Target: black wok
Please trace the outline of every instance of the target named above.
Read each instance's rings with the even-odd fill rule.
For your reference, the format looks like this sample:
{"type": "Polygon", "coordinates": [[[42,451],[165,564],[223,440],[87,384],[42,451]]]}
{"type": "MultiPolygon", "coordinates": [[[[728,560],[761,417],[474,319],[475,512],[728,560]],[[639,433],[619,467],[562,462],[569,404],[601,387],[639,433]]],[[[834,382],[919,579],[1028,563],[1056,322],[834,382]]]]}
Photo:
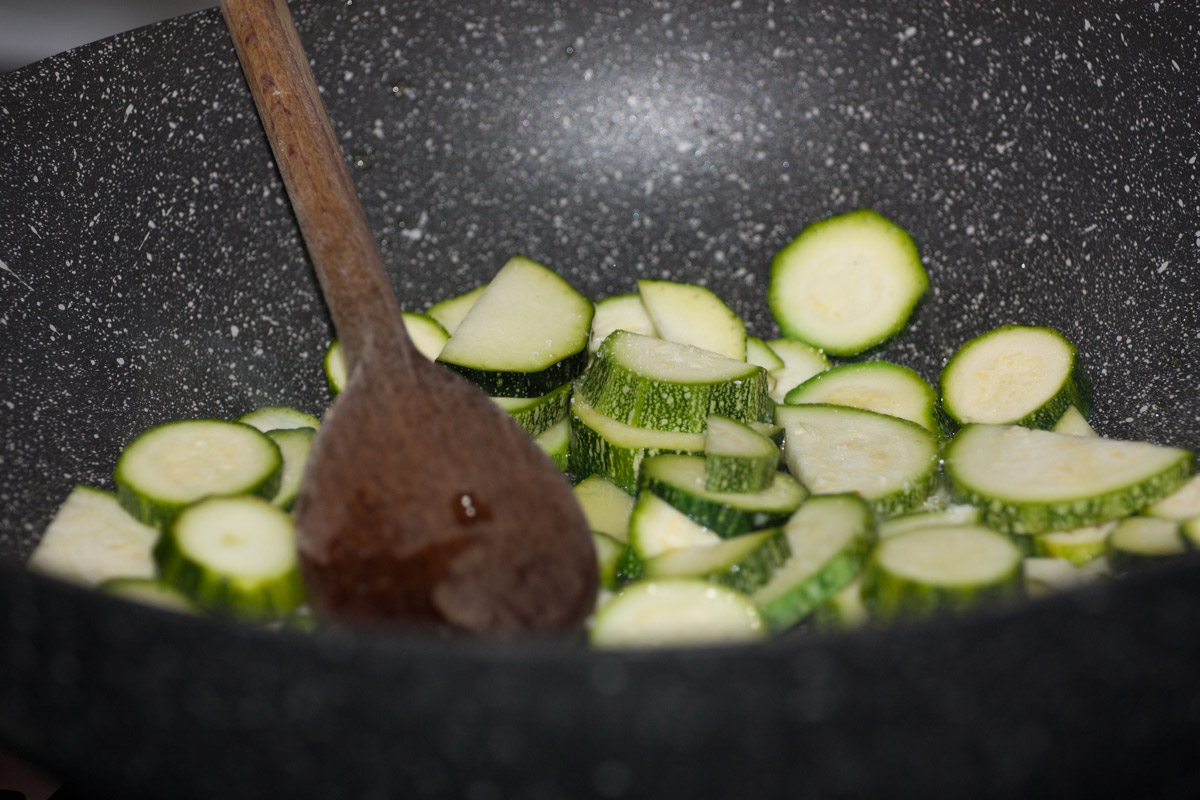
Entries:
{"type": "MultiPolygon", "coordinates": [[[[509,643],[400,639],[337,630],[307,638],[166,615],[26,574],[19,567],[72,484],[106,485],[120,445],[153,422],[193,415],[231,416],[273,402],[319,412],[328,401],[318,361],[332,332],[229,40],[215,10],[173,20],[49,59],[0,79],[0,743],[77,784],[123,797],[972,797],[1195,796],[1200,790],[1195,746],[1200,737],[1200,567],[1197,563],[1000,612],[849,636],[792,636],[755,648],[595,656],[574,643],[509,643]]],[[[1076,342],[1097,392],[1093,423],[1105,435],[1200,447],[1200,165],[1200,8],[1191,3],[988,4],[744,1],[719,3],[367,2],[301,4],[293,9],[403,305],[415,308],[484,280],[514,251],[544,259],[593,296],[630,289],[637,275],[707,282],[762,336],[776,335],[764,303],[768,258],[809,220],[868,205],[903,224],[918,242],[934,286],[906,334],[878,353],[933,377],[958,342],[1003,322],[1054,324],[1076,342]]]]}

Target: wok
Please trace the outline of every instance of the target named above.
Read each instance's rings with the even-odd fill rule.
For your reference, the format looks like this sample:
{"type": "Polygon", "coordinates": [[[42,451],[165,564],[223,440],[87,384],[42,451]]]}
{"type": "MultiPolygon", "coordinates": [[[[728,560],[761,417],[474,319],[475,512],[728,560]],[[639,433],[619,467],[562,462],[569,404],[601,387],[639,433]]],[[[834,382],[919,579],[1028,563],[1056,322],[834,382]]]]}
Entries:
{"type": "MultiPolygon", "coordinates": [[[[1200,729],[1200,567],[1195,563],[1006,610],[850,635],[793,635],[756,647],[594,655],[575,642],[462,641],[337,630],[306,636],[168,615],[27,574],[19,567],[72,484],[106,485],[121,444],[153,422],[188,416],[231,416],[275,402],[318,413],[328,401],[319,361],[332,332],[227,34],[214,10],[158,24],[42,61],[0,79],[0,561],[0,742],[80,786],[125,797],[954,797],[1195,796],[1200,787],[1194,752],[1200,729]]],[[[299,4],[293,9],[403,306],[415,309],[484,280],[514,251],[545,260],[591,296],[629,290],[638,275],[706,282],[762,336],[776,335],[764,303],[768,259],[809,220],[870,206],[905,225],[918,243],[934,287],[905,334],[877,353],[933,377],[957,343],[1003,322],[1056,325],[1077,344],[1097,393],[1092,421],[1102,434],[1200,447],[1199,167],[1200,8],[1188,3],[1099,2],[1060,11],[1035,3],[966,4],[862,2],[592,3],[390,1],[299,4]]]]}

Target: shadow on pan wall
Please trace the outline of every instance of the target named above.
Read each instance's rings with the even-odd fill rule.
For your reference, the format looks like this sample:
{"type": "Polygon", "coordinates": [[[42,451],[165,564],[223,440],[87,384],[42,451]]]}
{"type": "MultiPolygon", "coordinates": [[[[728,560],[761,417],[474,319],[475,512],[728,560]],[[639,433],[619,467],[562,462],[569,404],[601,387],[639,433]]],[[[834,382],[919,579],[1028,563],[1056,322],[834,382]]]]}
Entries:
{"type": "Polygon", "coordinates": [[[215,6],[218,0],[0,0],[0,74],[60,52],[125,31],[201,9],[215,6]]]}

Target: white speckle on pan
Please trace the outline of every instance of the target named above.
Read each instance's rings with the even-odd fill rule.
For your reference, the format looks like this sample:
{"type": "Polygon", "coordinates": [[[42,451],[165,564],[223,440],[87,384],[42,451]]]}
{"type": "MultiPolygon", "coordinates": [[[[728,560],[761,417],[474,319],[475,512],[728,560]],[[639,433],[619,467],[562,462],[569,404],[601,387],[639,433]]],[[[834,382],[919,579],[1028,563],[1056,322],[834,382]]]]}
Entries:
{"type": "Polygon", "coordinates": [[[428,223],[429,217],[427,212],[423,210],[420,215],[416,226],[410,228],[406,228],[400,231],[400,235],[411,241],[418,241],[422,239],[425,233],[424,226],[428,223]]]}
{"type": "Polygon", "coordinates": [[[1167,270],[1169,266],[1169,261],[1163,261],[1157,269],[1157,273],[1161,274],[1167,270]]]}
{"type": "Polygon", "coordinates": [[[32,291],[33,287],[19,276],[2,260],[0,260],[0,270],[10,275],[29,290],[32,291]]]}
{"type": "Polygon", "coordinates": [[[230,334],[232,338],[237,338],[240,332],[239,326],[235,324],[230,326],[230,334]]]}
{"type": "Polygon", "coordinates": [[[127,121],[130,115],[134,112],[135,108],[133,104],[129,103],[125,110],[123,121],[127,121]]]}
{"type": "Polygon", "coordinates": [[[913,38],[917,34],[918,30],[916,26],[907,26],[905,30],[899,33],[897,37],[901,43],[905,42],[913,38]]]}

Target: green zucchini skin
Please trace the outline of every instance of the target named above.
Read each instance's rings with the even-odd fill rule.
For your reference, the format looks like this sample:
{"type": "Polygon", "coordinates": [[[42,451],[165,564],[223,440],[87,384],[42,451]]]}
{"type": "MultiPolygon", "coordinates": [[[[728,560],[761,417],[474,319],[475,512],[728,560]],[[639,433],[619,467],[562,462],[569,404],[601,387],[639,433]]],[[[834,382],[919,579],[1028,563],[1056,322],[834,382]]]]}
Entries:
{"type": "Polygon", "coordinates": [[[581,478],[596,474],[605,477],[632,495],[637,489],[639,472],[643,459],[665,453],[703,453],[704,439],[702,434],[657,431],[632,427],[595,412],[577,390],[572,398],[569,415],[571,464],[574,474],[581,478]]]}
{"type": "Polygon", "coordinates": [[[652,429],[696,433],[704,432],[707,417],[714,414],[745,422],[761,420],[769,415],[770,402],[766,370],[760,367],[702,351],[687,345],[669,342],[624,331],[616,331],[602,343],[580,384],[580,392],[598,412],[630,425],[652,429]],[[644,374],[616,354],[623,348],[635,348],[643,345],[660,347],[716,362],[726,368],[736,365],[736,372],[729,378],[719,377],[682,381],[663,379],[644,374]]]}
{"type": "Polygon", "coordinates": [[[885,540],[871,553],[863,573],[862,593],[863,601],[873,620],[886,620],[928,616],[936,613],[962,611],[990,603],[1020,597],[1024,593],[1023,555],[1009,537],[982,527],[974,526],[945,526],[908,532],[885,540]],[[991,546],[1002,544],[1011,549],[1010,565],[988,579],[972,584],[927,583],[897,573],[883,565],[885,548],[903,547],[918,537],[956,533],[966,530],[970,535],[987,538],[991,546]]]}
{"type": "MultiPolygon", "coordinates": [[[[1067,410],[1073,406],[1085,419],[1091,408],[1090,386],[1079,365],[1077,348],[1056,329],[1040,326],[1005,325],[986,332],[964,343],[947,362],[939,377],[939,388],[942,399],[942,407],[954,427],[983,422],[990,424],[1010,424],[1036,429],[1053,429],[1067,410]],[[956,380],[956,372],[962,363],[971,357],[972,350],[977,346],[1009,333],[1035,332],[1046,336],[1060,344],[1068,354],[1069,368],[1057,390],[1045,400],[1022,415],[1009,419],[988,419],[972,418],[959,410],[949,396],[949,385],[956,380]]],[[[963,376],[957,380],[970,381],[971,377],[963,376]]]]}
{"type": "Polygon", "coordinates": [[[478,369],[446,361],[437,361],[481,388],[488,395],[499,397],[534,398],[550,393],[565,383],[570,383],[582,374],[588,362],[588,354],[585,347],[541,371],[525,372],[478,369]]]}
{"type": "Polygon", "coordinates": [[[812,497],[789,519],[784,528],[791,552],[789,558],[775,573],[770,581],[752,596],[773,633],[782,631],[798,623],[848,585],[860,574],[875,537],[875,519],[869,505],[855,494],[838,494],[812,497]],[[833,536],[837,547],[831,548],[821,541],[833,536]],[[803,566],[794,574],[789,574],[795,558],[797,566],[803,566]]]}
{"type": "Polygon", "coordinates": [[[117,498],[122,507],[139,521],[160,528],[166,527],[182,509],[208,494],[233,492],[261,497],[269,500],[277,494],[281,481],[283,458],[278,446],[267,436],[249,425],[212,419],[169,421],[149,428],[127,445],[118,460],[114,473],[117,498]],[[139,443],[171,427],[186,425],[211,425],[234,428],[234,433],[244,436],[251,431],[273,455],[269,457],[273,467],[269,465],[258,476],[239,486],[214,488],[178,499],[169,499],[152,496],[139,487],[137,477],[130,475],[130,464],[139,443]]]}
{"type": "Polygon", "coordinates": [[[732,420],[714,415],[709,417],[705,445],[706,469],[706,488],[711,491],[743,493],[758,492],[768,488],[773,482],[780,460],[779,445],[755,429],[732,420]]]}
{"type": "Polygon", "coordinates": [[[651,579],[688,577],[708,580],[750,594],[767,582],[775,570],[785,562],[792,552],[781,527],[726,539],[719,544],[671,551],[652,557],[644,562],[644,577],[651,579]]]}
{"type": "Polygon", "coordinates": [[[180,541],[182,527],[189,523],[188,514],[198,512],[213,504],[237,502],[256,507],[259,513],[277,515],[287,521],[287,528],[291,529],[290,517],[265,500],[250,496],[205,498],[183,509],[166,529],[155,546],[154,553],[164,583],[177,589],[203,609],[230,616],[257,619],[282,617],[292,612],[305,601],[306,596],[295,559],[287,570],[274,575],[243,579],[215,570],[190,554],[180,541]]]}
{"type": "Polygon", "coordinates": [[[571,394],[573,389],[572,384],[568,383],[542,396],[534,398],[520,398],[492,397],[493,401],[510,413],[516,423],[531,436],[537,437],[565,418],[571,394]]]}
{"type": "Polygon", "coordinates": [[[725,538],[783,525],[809,495],[801,484],[788,474],[776,471],[772,486],[762,492],[750,493],[710,492],[704,486],[705,462],[704,456],[681,454],[660,454],[647,459],[642,465],[638,492],[647,492],[660,497],[704,527],[725,538]]]}
{"type": "MultiPolygon", "coordinates": [[[[1163,468],[1133,485],[1053,500],[1038,500],[1002,496],[988,488],[979,487],[978,480],[966,475],[958,462],[969,454],[977,435],[994,435],[984,430],[1008,430],[1016,434],[1028,430],[1021,426],[994,426],[973,424],[965,427],[951,440],[944,452],[946,474],[957,502],[968,503],[980,509],[983,524],[996,530],[1017,534],[1035,534],[1076,528],[1125,517],[1169,495],[1185,483],[1196,471],[1196,457],[1191,451],[1177,450],[1177,456],[1163,468]]],[[[1100,446],[1109,441],[1029,429],[1027,436],[1044,437],[1060,437],[1065,440],[1100,446]]]]}

